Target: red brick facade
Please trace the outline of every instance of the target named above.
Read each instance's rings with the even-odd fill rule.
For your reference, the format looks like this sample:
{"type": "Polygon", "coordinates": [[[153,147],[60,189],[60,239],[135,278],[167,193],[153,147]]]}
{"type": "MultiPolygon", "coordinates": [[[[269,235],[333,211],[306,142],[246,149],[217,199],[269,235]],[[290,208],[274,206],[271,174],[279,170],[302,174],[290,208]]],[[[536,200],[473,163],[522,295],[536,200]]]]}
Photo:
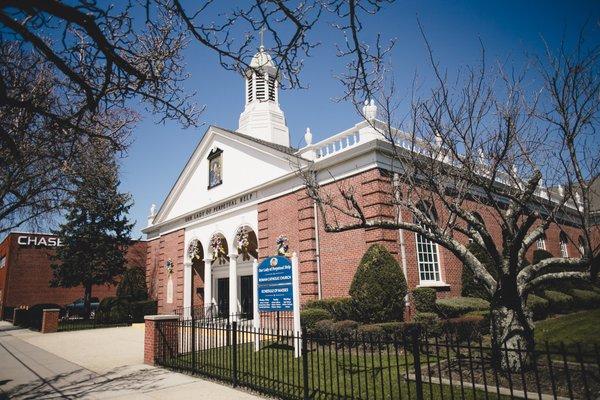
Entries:
{"type": "Polygon", "coordinates": [[[182,229],[163,235],[156,239],[147,241],[146,274],[147,284],[150,298],[158,300],[158,310],[159,314],[166,314],[174,312],[178,308],[183,307],[184,265],[184,230],[182,229]],[[173,287],[173,303],[167,303],[167,286],[170,277],[173,287]],[[170,275],[165,266],[168,259],[173,261],[173,271],[170,275]]]}
{"type": "MultiPolygon", "coordinates": [[[[419,285],[419,276],[417,256],[416,235],[408,231],[402,231],[402,238],[399,230],[371,229],[361,229],[338,233],[326,233],[320,215],[316,215],[319,222],[319,238],[322,297],[326,298],[347,296],[351,282],[361,258],[370,245],[377,243],[385,245],[402,266],[401,253],[401,242],[403,242],[406,259],[406,277],[409,289],[413,289],[419,285]]],[[[307,196],[304,190],[300,190],[259,204],[258,212],[259,240],[259,254],[261,258],[273,253],[275,238],[281,234],[288,235],[290,250],[298,253],[300,264],[302,302],[317,297],[317,254],[315,232],[315,215],[312,202],[307,196]]],[[[355,175],[332,184],[323,186],[322,190],[331,192],[333,196],[340,186],[354,188],[367,218],[378,216],[394,217],[394,211],[386,198],[390,192],[391,178],[377,168],[355,175]]],[[[459,296],[461,291],[462,263],[446,249],[438,245],[441,279],[447,285],[437,288],[439,297],[459,296]]],[[[500,227],[489,210],[482,209],[482,205],[473,203],[495,240],[501,241],[500,227]]],[[[559,229],[556,225],[547,230],[546,249],[554,255],[560,256],[559,229]]],[[[577,228],[566,226],[561,227],[576,244],[579,233],[577,228]]],[[[578,255],[578,248],[572,243],[567,243],[569,255],[578,255]]],[[[436,207],[440,219],[444,218],[444,207],[436,207]]],[[[338,220],[343,224],[349,217],[337,215],[338,220]]],[[[402,219],[407,220],[413,217],[407,212],[403,212],[402,219]]],[[[528,255],[531,259],[535,244],[528,255]]],[[[461,239],[466,243],[467,237],[461,239]]]]}
{"type": "MultiPolygon", "coordinates": [[[[54,253],[53,248],[33,245],[20,245],[17,238],[24,235],[17,233],[10,233],[0,245],[0,258],[5,257],[5,266],[0,269],[0,314],[6,308],[25,306],[30,306],[43,303],[50,303],[62,306],[82,297],[84,293],[82,287],[64,288],[52,288],[49,283],[52,277],[51,264],[58,263],[50,258],[54,253]]],[[[101,298],[116,295],[116,286],[99,285],[93,287],[91,296],[101,298]]],[[[145,247],[145,242],[136,242],[130,249],[127,255],[128,262],[143,265],[143,260],[135,259],[145,247]]],[[[41,238],[49,238],[54,236],[43,234],[27,234],[27,236],[41,238]]]]}
{"type": "MultiPolygon", "coordinates": [[[[406,280],[410,291],[420,284],[416,238],[413,232],[377,228],[352,230],[339,233],[326,233],[321,215],[315,211],[313,202],[302,189],[258,204],[258,251],[260,259],[275,254],[275,239],[280,235],[288,236],[290,252],[296,252],[299,258],[301,303],[318,298],[318,258],[320,262],[320,270],[322,297],[327,298],[348,296],[348,292],[357,267],[363,255],[372,244],[379,243],[387,247],[402,267],[402,248],[405,255],[406,280]],[[315,230],[318,221],[318,247],[315,230]]],[[[147,280],[151,298],[157,298],[159,314],[170,313],[183,306],[184,254],[184,228],[161,236],[147,242],[147,280]],[[173,301],[167,304],[166,295],[169,276],[165,267],[168,258],[173,261],[174,269],[170,276],[173,283],[173,301]]],[[[395,218],[396,208],[390,205],[391,181],[390,174],[378,169],[371,169],[323,186],[322,190],[339,199],[339,187],[353,187],[367,218],[378,217],[395,218]]],[[[446,249],[438,245],[439,268],[442,284],[436,286],[438,297],[459,296],[461,292],[462,263],[446,249]]],[[[465,204],[480,214],[489,232],[497,242],[501,242],[500,224],[495,219],[495,212],[477,203],[465,204]]],[[[193,306],[202,306],[204,262],[199,262],[192,269],[193,280],[192,285],[193,306]]],[[[561,256],[559,238],[560,230],[556,225],[547,230],[545,245],[547,250],[555,256],[561,256]]],[[[578,229],[570,226],[561,227],[572,240],[567,245],[569,255],[576,256],[579,251],[576,245],[579,234],[578,229]]],[[[447,217],[445,207],[436,204],[438,219],[443,222],[447,217]]],[[[334,218],[342,224],[349,221],[349,217],[339,213],[334,218]]],[[[409,220],[413,217],[405,210],[402,216],[403,220],[409,220]]],[[[537,245],[533,245],[528,255],[530,259],[537,245]]],[[[467,242],[464,236],[458,239],[467,242]]]]}

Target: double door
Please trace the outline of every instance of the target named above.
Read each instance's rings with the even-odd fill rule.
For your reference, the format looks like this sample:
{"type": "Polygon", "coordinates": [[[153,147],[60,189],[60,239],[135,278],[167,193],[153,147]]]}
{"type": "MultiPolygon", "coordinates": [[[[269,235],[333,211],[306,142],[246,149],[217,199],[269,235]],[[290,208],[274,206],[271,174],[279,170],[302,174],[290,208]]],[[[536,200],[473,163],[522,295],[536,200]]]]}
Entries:
{"type": "MultiPolygon", "coordinates": [[[[239,287],[238,297],[241,308],[242,318],[252,319],[253,315],[253,298],[252,275],[245,275],[243,276],[238,276],[238,289],[239,287]]],[[[229,295],[230,291],[229,282],[229,278],[217,278],[217,302],[219,317],[226,318],[229,314],[229,295]]]]}

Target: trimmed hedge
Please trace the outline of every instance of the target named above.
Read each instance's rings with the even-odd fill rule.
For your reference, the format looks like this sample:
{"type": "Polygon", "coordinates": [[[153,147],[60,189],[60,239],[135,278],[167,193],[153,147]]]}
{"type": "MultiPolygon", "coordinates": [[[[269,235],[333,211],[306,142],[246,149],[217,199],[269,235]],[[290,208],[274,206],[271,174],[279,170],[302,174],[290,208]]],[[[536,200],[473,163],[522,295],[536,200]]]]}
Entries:
{"type": "Polygon", "coordinates": [[[435,304],[437,296],[435,289],[426,287],[421,287],[419,288],[415,288],[412,292],[415,308],[417,312],[426,313],[434,313],[436,310],[436,306],[435,304]]]}
{"type": "Polygon", "coordinates": [[[553,314],[562,313],[566,313],[570,311],[573,307],[573,297],[565,293],[550,290],[546,290],[544,293],[544,298],[548,299],[549,305],[549,312],[553,314]]]}
{"type": "Polygon", "coordinates": [[[348,337],[354,334],[359,326],[358,322],[350,320],[342,320],[344,321],[339,321],[333,324],[332,330],[335,335],[339,337],[348,337]]]}
{"type": "Polygon", "coordinates": [[[532,313],[532,317],[534,321],[541,320],[547,318],[549,310],[549,301],[541,297],[536,295],[530,294],[527,299],[526,306],[528,310],[532,313]]]}
{"type": "Polygon", "coordinates": [[[300,315],[301,325],[305,327],[309,330],[313,330],[317,322],[324,320],[330,320],[333,318],[332,314],[328,311],[324,309],[318,308],[314,308],[310,309],[306,309],[301,311],[300,315]]]}
{"type": "Polygon", "coordinates": [[[335,323],[333,320],[323,320],[316,322],[313,329],[314,334],[318,337],[323,338],[327,337],[331,335],[333,331],[333,327],[335,323]]]}
{"type": "Polygon", "coordinates": [[[438,336],[441,332],[441,323],[440,319],[436,313],[430,312],[419,312],[414,315],[413,319],[413,323],[417,325],[426,332],[428,336],[438,336]]]}
{"type": "Polygon", "coordinates": [[[600,306],[600,293],[593,291],[589,290],[577,289],[572,289],[569,293],[574,299],[573,305],[578,308],[596,308],[600,306]]]}
{"type": "Polygon", "coordinates": [[[436,305],[439,315],[443,318],[455,318],[472,311],[485,310],[489,310],[490,303],[484,299],[467,297],[455,297],[457,298],[439,299],[436,301],[436,305]]]}
{"type": "Polygon", "coordinates": [[[327,311],[331,314],[333,319],[340,321],[354,318],[351,305],[351,298],[332,298],[328,299],[308,301],[304,307],[304,309],[322,309],[327,311]]]}
{"type": "Polygon", "coordinates": [[[485,323],[485,317],[477,316],[463,316],[456,318],[452,318],[445,321],[443,326],[444,332],[452,337],[454,341],[461,342],[470,342],[472,343],[479,340],[487,331],[490,325],[485,323]]]}
{"type": "Polygon", "coordinates": [[[366,252],[362,258],[353,279],[349,292],[353,311],[355,311],[357,320],[366,323],[393,321],[399,321],[403,319],[405,304],[405,297],[407,293],[407,284],[402,269],[393,255],[383,245],[373,244],[366,252]]]}

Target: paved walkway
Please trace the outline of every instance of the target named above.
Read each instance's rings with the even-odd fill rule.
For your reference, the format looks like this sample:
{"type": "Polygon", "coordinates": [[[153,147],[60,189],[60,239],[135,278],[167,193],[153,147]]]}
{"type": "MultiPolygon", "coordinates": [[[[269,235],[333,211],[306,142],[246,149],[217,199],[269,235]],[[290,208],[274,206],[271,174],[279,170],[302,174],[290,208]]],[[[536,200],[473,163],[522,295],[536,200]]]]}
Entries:
{"type": "Polygon", "coordinates": [[[143,328],[136,327],[122,328],[112,328],[49,334],[45,335],[27,330],[15,329],[9,324],[0,321],[0,399],[54,399],[58,398],[75,399],[205,399],[218,400],[241,399],[256,400],[260,397],[216,383],[146,365],[141,362],[143,355],[142,345],[134,340],[141,336],[143,344],[143,328]]]}

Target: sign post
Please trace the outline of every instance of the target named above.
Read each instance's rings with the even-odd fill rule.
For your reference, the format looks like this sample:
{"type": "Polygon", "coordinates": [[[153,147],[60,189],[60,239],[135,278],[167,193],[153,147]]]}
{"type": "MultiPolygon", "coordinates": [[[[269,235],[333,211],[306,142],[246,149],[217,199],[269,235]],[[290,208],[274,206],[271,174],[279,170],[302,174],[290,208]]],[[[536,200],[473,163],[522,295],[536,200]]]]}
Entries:
{"type": "MultiPolygon", "coordinates": [[[[257,267],[256,277],[257,305],[258,311],[255,315],[254,324],[256,328],[260,327],[260,312],[268,312],[293,311],[293,316],[294,334],[300,336],[299,291],[298,258],[294,252],[291,260],[283,256],[275,256],[264,259],[257,267]]],[[[300,341],[295,339],[294,344],[296,357],[300,357],[300,341]]],[[[258,350],[258,335],[255,341],[255,346],[258,350]]]]}

